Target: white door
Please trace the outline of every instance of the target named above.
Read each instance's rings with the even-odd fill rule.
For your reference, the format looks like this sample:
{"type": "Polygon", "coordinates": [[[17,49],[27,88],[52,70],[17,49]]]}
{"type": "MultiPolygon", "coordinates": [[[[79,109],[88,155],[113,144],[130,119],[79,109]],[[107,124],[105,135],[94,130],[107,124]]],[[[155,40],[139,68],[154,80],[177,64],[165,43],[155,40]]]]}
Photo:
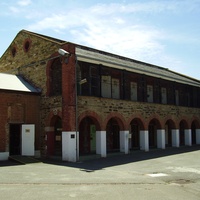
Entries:
{"type": "Polygon", "coordinates": [[[33,124],[26,124],[22,125],[22,155],[27,156],[34,156],[35,154],[35,125],[33,124]]]}

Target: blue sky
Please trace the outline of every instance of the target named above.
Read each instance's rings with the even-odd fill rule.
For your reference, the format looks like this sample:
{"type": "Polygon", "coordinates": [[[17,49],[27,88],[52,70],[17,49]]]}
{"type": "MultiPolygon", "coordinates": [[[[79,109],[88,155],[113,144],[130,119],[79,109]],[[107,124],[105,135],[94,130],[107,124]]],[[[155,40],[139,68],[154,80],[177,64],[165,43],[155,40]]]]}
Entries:
{"type": "Polygon", "coordinates": [[[200,63],[199,59],[200,55],[200,0],[112,0],[102,0],[100,1],[94,0],[17,0],[0,0],[0,11],[0,56],[2,55],[19,31],[24,29],[57,38],[117,54],[153,64],[199,79],[200,79],[200,63]]]}

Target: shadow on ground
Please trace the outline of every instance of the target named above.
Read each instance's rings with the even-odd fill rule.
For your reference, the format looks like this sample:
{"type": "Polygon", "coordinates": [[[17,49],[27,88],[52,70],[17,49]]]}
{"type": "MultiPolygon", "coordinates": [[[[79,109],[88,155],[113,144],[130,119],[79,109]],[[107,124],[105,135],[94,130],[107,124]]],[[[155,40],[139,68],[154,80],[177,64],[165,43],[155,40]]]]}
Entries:
{"type": "Polygon", "coordinates": [[[172,155],[183,154],[189,152],[198,151],[200,150],[200,146],[198,144],[197,146],[187,147],[186,146],[177,148],[168,148],[164,150],[156,149],[150,150],[149,152],[139,151],[134,151],[127,155],[122,154],[116,155],[117,154],[113,155],[111,153],[108,157],[104,158],[93,159],[74,163],[66,162],[60,160],[50,159],[42,159],[43,164],[44,163],[58,165],[70,167],[79,168],[83,171],[87,172],[91,172],[113,166],[121,165],[126,164],[133,162],[137,162],[168,156],[172,155]]]}
{"type": "MultiPolygon", "coordinates": [[[[108,167],[126,164],[134,162],[139,162],[141,161],[153,159],[167,156],[174,155],[182,154],[195,151],[199,151],[200,149],[200,145],[196,145],[196,146],[189,147],[183,146],[185,147],[173,148],[168,148],[164,150],[157,149],[153,149],[148,152],[140,151],[134,151],[127,155],[121,154],[109,154],[108,157],[104,158],[98,158],[90,157],[92,158],[84,161],[80,161],[75,163],[62,161],[60,157],[60,159],[56,158],[42,158],[38,160],[41,162],[47,164],[77,168],[78,168],[82,171],[88,172],[94,172],[94,171],[103,169],[108,167]]],[[[8,160],[10,161],[0,161],[0,167],[13,166],[19,165],[21,164],[16,162],[8,160]]]]}

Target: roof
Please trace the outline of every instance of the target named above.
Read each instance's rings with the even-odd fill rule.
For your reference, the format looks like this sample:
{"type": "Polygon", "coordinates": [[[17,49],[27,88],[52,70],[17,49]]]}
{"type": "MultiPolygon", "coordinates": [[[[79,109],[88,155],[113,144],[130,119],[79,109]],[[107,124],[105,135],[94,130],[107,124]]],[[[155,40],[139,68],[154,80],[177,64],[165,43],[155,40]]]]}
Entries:
{"type": "Polygon", "coordinates": [[[79,61],[83,61],[92,63],[97,64],[101,64],[105,66],[129,71],[154,77],[160,78],[166,80],[195,86],[200,87],[200,80],[195,79],[170,70],[169,69],[143,62],[128,58],[109,53],[97,50],[79,45],[77,45],[76,52],[77,57],[79,61]]]}
{"type": "Polygon", "coordinates": [[[35,88],[26,81],[21,77],[17,75],[8,74],[2,73],[0,73],[0,89],[3,90],[19,91],[24,92],[37,93],[41,92],[35,88]]]}
{"type": "MultiPolygon", "coordinates": [[[[95,49],[81,45],[73,43],[76,47],[76,54],[78,61],[83,61],[95,64],[101,64],[108,67],[124,70],[141,74],[144,74],[149,76],[180,83],[200,87],[200,80],[195,79],[191,77],[172,71],[167,68],[162,67],[147,63],[129,58],[117,55],[103,51],[95,49]]],[[[25,32],[25,33],[33,35],[58,44],[62,45],[69,42],[62,40],[48,36],[32,32],[25,30],[19,31],[21,32],[25,32]]]]}
{"type": "Polygon", "coordinates": [[[49,36],[33,32],[25,30],[22,30],[18,33],[22,32],[36,36],[52,42],[57,43],[63,45],[61,44],[69,43],[67,41],[56,38],[49,36]]]}

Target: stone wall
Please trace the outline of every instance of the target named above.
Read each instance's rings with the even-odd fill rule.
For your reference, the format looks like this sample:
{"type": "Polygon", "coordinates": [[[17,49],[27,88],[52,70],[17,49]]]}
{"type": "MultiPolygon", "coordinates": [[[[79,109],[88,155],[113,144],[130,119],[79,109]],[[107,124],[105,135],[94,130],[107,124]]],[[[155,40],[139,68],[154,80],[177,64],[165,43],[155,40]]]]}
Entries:
{"type": "Polygon", "coordinates": [[[34,35],[35,34],[26,33],[26,31],[21,31],[16,37],[3,55],[0,60],[0,72],[4,72],[14,74],[18,74],[27,79],[29,83],[42,90],[42,96],[46,95],[46,83],[47,79],[46,72],[46,67],[49,60],[44,60],[55,54],[60,46],[61,45],[51,41],[34,35]],[[26,42],[29,42],[29,47],[26,51],[24,46],[25,46],[26,42]],[[16,51],[15,55],[11,54],[14,47],[16,51]]]}
{"type": "Polygon", "coordinates": [[[107,121],[110,117],[115,116],[119,117],[124,124],[124,128],[128,129],[130,122],[135,118],[139,118],[144,124],[147,130],[149,122],[154,118],[158,120],[163,128],[168,118],[174,121],[177,127],[179,127],[179,122],[182,120],[186,120],[189,124],[187,125],[191,126],[192,120],[196,119],[200,122],[200,109],[195,108],[183,107],[171,105],[165,105],[149,103],[136,102],[110,99],[102,98],[79,96],[78,99],[78,112],[79,120],[81,120],[84,116],[96,114],[99,118],[102,130],[104,130],[106,126],[107,121]]]}

